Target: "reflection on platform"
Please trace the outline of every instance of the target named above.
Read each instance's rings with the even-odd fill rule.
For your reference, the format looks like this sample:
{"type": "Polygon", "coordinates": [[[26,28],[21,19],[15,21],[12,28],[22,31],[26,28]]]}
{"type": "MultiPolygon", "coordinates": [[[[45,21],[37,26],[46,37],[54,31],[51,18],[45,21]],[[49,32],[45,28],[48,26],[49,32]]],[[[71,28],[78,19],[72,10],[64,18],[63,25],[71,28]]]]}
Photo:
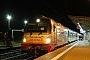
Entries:
{"type": "Polygon", "coordinates": [[[89,44],[88,40],[84,40],[82,41],[78,41],[72,44],[65,46],[54,51],[44,55],[40,57],[35,59],[36,60],[42,60],[40,59],[47,60],[54,60],[52,59],[56,60],[90,60],[90,51],[89,53],[90,49],[90,42],[89,44]],[[69,50],[65,53],[64,53],[66,49],[67,50],[69,50]],[[73,47],[72,48],[72,46],[73,46],[73,47]],[[71,49],[70,50],[70,48],[71,48],[71,49]],[[60,55],[61,55],[61,56],[60,57],[60,55]],[[57,59],[55,59],[55,58],[56,58],[57,59]]]}

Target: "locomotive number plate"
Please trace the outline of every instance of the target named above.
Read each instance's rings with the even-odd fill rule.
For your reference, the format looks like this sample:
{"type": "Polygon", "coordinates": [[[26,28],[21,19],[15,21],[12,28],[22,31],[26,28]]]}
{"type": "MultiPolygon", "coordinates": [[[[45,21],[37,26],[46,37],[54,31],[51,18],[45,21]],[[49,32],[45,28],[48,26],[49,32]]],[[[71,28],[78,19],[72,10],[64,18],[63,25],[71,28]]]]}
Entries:
{"type": "Polygon", "coordinates": [[[29,40],[36,41],[41,41],[41,38],[32,38],[29,40]]]}

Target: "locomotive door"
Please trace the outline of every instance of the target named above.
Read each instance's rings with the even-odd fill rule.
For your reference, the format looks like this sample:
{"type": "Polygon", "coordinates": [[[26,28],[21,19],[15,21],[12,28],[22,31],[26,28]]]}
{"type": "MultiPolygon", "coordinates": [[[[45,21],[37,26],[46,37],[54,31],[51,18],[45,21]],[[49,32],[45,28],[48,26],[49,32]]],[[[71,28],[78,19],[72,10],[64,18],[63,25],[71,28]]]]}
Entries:
{"type": "Polygon", "coordinates": [[[54,25],[54,44],[57,44],[57,29],[54,25]]]}

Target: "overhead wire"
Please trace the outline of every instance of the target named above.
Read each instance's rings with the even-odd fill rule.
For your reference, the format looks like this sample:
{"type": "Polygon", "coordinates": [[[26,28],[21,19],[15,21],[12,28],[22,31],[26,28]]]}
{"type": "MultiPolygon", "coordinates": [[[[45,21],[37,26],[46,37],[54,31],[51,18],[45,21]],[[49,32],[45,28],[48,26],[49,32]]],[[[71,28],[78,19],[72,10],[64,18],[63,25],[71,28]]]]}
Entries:
{"type": "MultiPolygon", "coordinates": [[[[65,21],[60,21],[65,25],[67,24],[62,22],[66,22],[67,21],[70,26],[67,26],[68,27],[71,29],[76,31],[76,24],[75,26],[74,22],[71,21],[67,15],[68,19],[68,21],[65,17],[65,15],[60,14],[53,8],[43,0],[41,1],[45,4],[56,13],[61,17],[58,18],[62,17],[65,21]],[[72,27],[71,27],[73,24],[74,28],[72,27]]],[[[67,1],[65,0],[65,2],[64,0],[67,11],[68,13],[67,5],[67,1]]],[[[78,32],[78,31],[77,30],[77,32],[78,32]]]]}

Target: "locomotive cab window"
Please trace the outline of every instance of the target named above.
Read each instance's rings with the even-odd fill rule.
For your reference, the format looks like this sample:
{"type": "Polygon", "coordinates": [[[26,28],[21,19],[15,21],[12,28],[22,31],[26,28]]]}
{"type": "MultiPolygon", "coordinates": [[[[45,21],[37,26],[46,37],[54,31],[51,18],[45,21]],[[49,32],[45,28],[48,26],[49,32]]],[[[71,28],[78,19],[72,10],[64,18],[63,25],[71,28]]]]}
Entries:
{"type": "Polygon", "coordinates": [[[50,23],[47,21],[44,22],[42,21],[38,23],[31,23],[27,24],[26,29],[25,27],[25,32],[33,32],[31,31],[36,32],[46,32],[50,33],[50,28],[51,30],[50,23]]]}

